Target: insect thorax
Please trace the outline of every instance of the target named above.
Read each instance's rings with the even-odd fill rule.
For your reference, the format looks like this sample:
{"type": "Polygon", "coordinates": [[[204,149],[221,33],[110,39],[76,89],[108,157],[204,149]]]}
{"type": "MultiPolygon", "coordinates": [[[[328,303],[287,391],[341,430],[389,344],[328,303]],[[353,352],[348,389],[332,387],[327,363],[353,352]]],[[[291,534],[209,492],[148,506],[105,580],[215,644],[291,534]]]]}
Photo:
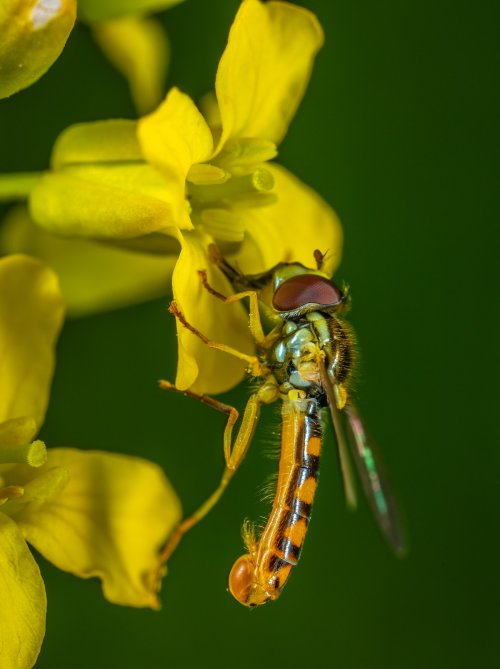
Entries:
{"type": "Polygon", "coordinates": [[[331,380],[336,383],[346,383],[351,372],[353,355],[353,339],[350,329],[335,316],[318,312],[310,312],[298,318],[286,319],[283,323],[280,336],[268,353],[268,363],[276,379],[282,396],[288,396],[290,390],[296,389],[305,392],[308,397],[317,397],[324,405],[324,393],[320,376],[320,365],[324,365],[331,380]]]}

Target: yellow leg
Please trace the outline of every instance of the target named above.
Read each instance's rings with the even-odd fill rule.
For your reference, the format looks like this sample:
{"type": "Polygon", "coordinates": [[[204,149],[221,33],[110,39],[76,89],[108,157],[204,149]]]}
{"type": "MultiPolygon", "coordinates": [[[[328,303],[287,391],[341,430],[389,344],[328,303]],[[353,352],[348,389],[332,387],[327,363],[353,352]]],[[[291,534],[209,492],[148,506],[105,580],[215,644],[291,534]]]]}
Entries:
{"type": "Polygon", "coordinates": [[[262,366],[257,356],[246,354],[225,344],[211,340],[187,321],[174,299],[169,306],[169,310],[184,327],[203,341],[208,347],[222,351],[247,362],[250,373],[254,376],[262,376],[262,366]]]}
{"type": "Polygon", "coordinates": [[[167,381],[160,381],[160,387],[169,390],[180,392],[187,396],[195,398],[210,406],[229,415],[224,432],[224,448],[225,468],[219,484],[215,490],[195,512],[183,520],[173,533],[160,555],[161,563],[164,564],[172,554],[184,534],[207,515],[220,498],[234,474],[244,458],[255,430],[262,404],[269,401],[269,397],[263,396],[260,390],[249,398],[245,408],[239,430],[232,444],[232,431],[240,413],[235,408],[220,402],[206,395],[199,395],[190,391],[180,391],[167,381]]]}
{"type": "Polygon", "coordinates": [[[206,270],[199,270],[198,273],[205,288],[213,295],[227,304],[232,304],[245,298],[248,297],[250,302],[249,309],[249,329],[257,345],[266,348],[268,345],[269,339],[264,333],[260,316],[257,294],[255,290],[249,290],[234,294],[230,296],[225,296],[217,291],[208,283],[206,270]]]}

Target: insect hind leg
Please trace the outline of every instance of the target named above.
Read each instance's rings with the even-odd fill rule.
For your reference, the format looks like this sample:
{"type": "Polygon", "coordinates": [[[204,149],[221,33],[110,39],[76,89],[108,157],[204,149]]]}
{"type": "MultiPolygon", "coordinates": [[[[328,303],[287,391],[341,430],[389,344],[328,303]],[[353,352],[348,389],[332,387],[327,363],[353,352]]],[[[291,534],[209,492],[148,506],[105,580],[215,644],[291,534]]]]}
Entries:
{"type": "Polygon", "coordinates": [[[162,565],[168,560],[179,543],[183,535],[207,515],[214,505],[218,502],[246,454],[257,424],[261,405],[273,400],[268,388],[264,391],[260,389],[248,399],[234,443],[232,433],[239,416],[238,410],[215,399],[205,395],[200,395],[191,391],[181,391],[167,381],[160,381],[160,387],[169,390],[173,390],[194,398],[228,415],[227,422],[224,431],[223,446],[225,466],[222,476],[218,485],[211,495],[200,505],[196,511],[182,521],[170,538],[160,554],[160,560],[162,565]]]}

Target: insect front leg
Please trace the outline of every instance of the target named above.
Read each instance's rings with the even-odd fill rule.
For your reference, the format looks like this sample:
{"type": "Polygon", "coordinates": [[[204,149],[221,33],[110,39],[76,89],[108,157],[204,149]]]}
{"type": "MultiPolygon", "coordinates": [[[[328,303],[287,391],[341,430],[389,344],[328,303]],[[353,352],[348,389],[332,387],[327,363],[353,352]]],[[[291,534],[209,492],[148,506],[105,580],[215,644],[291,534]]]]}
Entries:
{"type": "Polygon", "coordinates": [[[238,419],[240,413],[234,407],[224,404],[206,395],[199,395],[190,391],[181,391],[167,381],[160,381],[160,387],[170,390],[174,390],[187,396],[192,397],[228,415],[228,419],[224,430],[223,447],[225,467],[219,484],[212,494],[207,498],[195,512],[183,520],[173,533],[160,555],[161,563],[164,564],[172,554],[184,534],[207,515],[207,514],[219,500],[237,469],[245,457],[256,427],[260,412],[261,405],[272,401],[278,397],[278,391],[273,389],[273,384],[265,384],[255,393],[250,397],[246,405],[238,432],[233,442],[232,434],[234,426],[238,419]]]}
{"type": "Polygon", "coordinates": [[[169,306],[169,310],[183,326],[200,339],[209,347],[221,351],[245,361],[252,376],[263,376],[262,366],[257,356],[244,353],[228,345],[212,340],[207,337],[200,331],[187,321],[174,299],[169,306]]]}
{"type": "Polygon", "coordinates": [[[249,290],[234,294],[229,296],[225,296],[214,289],[208,282],[206,270],[199,270],[198,273],[206,290],[226,304],[232,304],[247,297],[249,298],[249,329],[257,345],[266,349],[269,344],[269,337],[265,335],[263,328],[259,309],[258,296],[256,290],[249,290]]]}

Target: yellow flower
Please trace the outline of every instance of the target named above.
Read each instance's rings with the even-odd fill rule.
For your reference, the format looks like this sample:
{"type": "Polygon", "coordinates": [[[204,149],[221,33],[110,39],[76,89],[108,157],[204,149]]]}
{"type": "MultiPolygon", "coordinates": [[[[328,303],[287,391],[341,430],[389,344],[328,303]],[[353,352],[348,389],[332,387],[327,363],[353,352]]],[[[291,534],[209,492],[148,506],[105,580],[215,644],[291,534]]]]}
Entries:
{"type": "MultiPolygon", "coordinates": [[[[144,13],[160,11],[177,4],[183,0],[78,0],[78,18],[90,24],[94,37],[108,58],[128,81],[135,104],[140,113],[146,113],[155,107],[161,99],[169,57],[169,45],[167,36],[161,24],[153,19],[147,18],[144,13]]],[[[75,23],[77,0],[3,0],[0,4],[0,98],[7,97],[37,81],[51,66],[61,53],[75,23]]]]}
{"type": "MultiPolygon", "coordinates": [[[[208,269],[210,283],[223,294],[231,291],[225,277],[208,262],[207,246],[214,241],[243,272],[258,273],[285,259],[311,264],[314,249],[328,250],[327,272],[332,272],[341,257],[341,229],[335,214],[321,198],[282,167],[271,162],[299,104],[309,80],[314,58],[324,39],[317,17],[303,8],[283,2],[262,3],[257,0],[244,0],[237,14],[216,74],[215,95],[205,100],[205,118],[187,95],[174,88],[155,112],[136,123],[129,121],[109,121],[73,126],[62,133],[55,146],[52,159],[53,170],[42,177],[31,191],[30,208],[34,221],[52,233],[101,240],[165,254],[180,252],[172,277],[173,293],[189,321],[211,338],[248,352],[253,348],[242,304],[228,306],[219,302],[200,285],[196,270],[208,269]]],[[[179,330],[179,363],[176,384],[181,389],[191,388],[198,392],[220,392],[234,386],[244,374],[244,364],[233,358],[223,359],[219,352],[210,350],[182,326],[179,330]]]]}
{"type": "Polygon", "coordinates": [[[55,275],[39,261],[20,255],[0,260],[0,487],[0,651],[2,668],[21,669],[32,667],[38,655],[45,631],[46,595],[39,569],[26,543],[30,543],[46,558],[62,569],[84,578],[96,576],[102,580],[104,595],[109,601],[125,605],[158,608],[157,589],[158,549],[180,517],[179,502],[159,468],[142,459],[94,451],[81,451],[66,448],[46,450],[43,442],[33,440],[43,420],[54,363],[54,346],[62,322],[63,304],[55,275]]]}
{"type": "Polygon", "coordinates": [[[52,65],[62,51],[76,19],[76,0],[62,0],[55,2],[48,0],[3,0],[0,4],[0,98],[5,98],[37,81],[52,65]]]}
{"type": "Polygon", "coordinates": [[[129,250],[113,245],[82,239],[69,240],[49,233],[34,224],[25,205],[18,205],[10,210],[0,226],[0,250],[6,254],[25,253],[44,260],[57,274],[69,317],[80,317],[130,305],[166,295],[170,289],[171,275],[176,258],[129,250]]]}
{"type": "Polygon", "coordinates": [[[95,40],[116,69],[126,78],[137,110],[141,114],[147,113],[156,107],[163,95],[170,54],[169,40],[162,24],[153,18],[148,18],[149,13],[158,12],[178,4],[183,0],[78,0],[78,11],[79,19],[89,24],[95,40]]]}

